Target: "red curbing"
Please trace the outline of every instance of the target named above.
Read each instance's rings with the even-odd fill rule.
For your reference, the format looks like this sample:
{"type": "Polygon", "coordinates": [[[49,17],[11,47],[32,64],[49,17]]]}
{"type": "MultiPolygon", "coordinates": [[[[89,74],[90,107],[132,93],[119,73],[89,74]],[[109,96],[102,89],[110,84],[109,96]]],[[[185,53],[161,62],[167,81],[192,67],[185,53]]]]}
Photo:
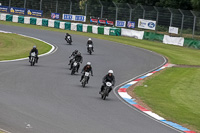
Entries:
{"type": "Polygon", "coordinates": [[[142,111],[150,111],[145,108],[137,104],[132,104],[132,105],[142,111]]]}

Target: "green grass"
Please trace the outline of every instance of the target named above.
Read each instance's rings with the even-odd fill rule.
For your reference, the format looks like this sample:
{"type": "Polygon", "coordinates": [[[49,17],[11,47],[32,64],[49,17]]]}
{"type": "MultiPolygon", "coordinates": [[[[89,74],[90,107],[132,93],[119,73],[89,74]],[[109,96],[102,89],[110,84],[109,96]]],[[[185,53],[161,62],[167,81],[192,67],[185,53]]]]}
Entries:
{"type": "Polygon", "coordinates": [[[109,36],[89,33],[77,32],[73,31],[65,30],[58,29],[45,27],[43,26],[29,25],[17,23],[2,21],[0,21],[0,24],[10,25],[38,29],[44,30],[48,30],[62,32],[79,35],[102,39],[112,41],[121,43],[125,44],[139,47],[144,48],[149,50],[154,51],[168,57],[169,61],[174,64],[179,64],[196,65],[200,65],[199,56],[200,58],[200,52],[199,50],[182,47],[170,45],[168,45],[157,42],[145,40],[140,40],[132,38],[127,37],[115,36],[109,36]]]}
{"type": "Polygon", "coordinates": [[[200,68],[170,68],[165,70],[158,75],[152,77],[151,79],[144,82],[143,85],[147,85],[149,87],[139,86],[134,89],[135,94],[141,98],[153,111],[154,112],[160,115],[169,120],[171,120],[180,124],[188,126],[188,124],[190,128],[200,130],[200,87],[199,89],[200,84],[199,79],[200,81],[200,68]]]}
{"type": "Polygon", "coordinates": [[[0,61],[5,60],[10,60],[22,58],[30,56],[29,55],[29,53],[33,46],[36,45],[39,51],[39,54],[42,54],[48,52],[51,48],[52,47],[47,44],[37,40],[21,36],[14,34],[12,34],[0,33],[0,61]]]}

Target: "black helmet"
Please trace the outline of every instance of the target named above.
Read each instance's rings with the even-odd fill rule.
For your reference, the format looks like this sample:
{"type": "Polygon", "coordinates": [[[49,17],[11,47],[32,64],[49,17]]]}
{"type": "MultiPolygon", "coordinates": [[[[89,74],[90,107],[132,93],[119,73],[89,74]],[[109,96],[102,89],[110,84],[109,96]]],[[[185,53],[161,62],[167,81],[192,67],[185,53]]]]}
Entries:
{"type": "Polygon", "coordinates": [[[75,50],[76,53],[78,53],[78,50],[75,50]]]}

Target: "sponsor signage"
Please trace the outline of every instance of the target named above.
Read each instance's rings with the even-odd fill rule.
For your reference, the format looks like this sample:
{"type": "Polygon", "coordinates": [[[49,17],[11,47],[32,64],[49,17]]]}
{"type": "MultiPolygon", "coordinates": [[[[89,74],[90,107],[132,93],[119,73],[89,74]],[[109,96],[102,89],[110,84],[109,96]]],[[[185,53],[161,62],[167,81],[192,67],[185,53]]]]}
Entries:
{"type": "Polygon", "coordinates": [[[60,14],[58,13],[51,13],[51,18],[54,19],[59,19],[60,18],[60,14]]]}
{"type": "Polygon", "coordinates": [[[155,30],[156,26],[156,21],[148,20],[143,19],[139,19],[138,22],[138,28],[148,29],[153,30],[155,30]]]}
{"type": "Polygon", "coordinates": [[[62,20],[63,18],[63,20],[76,21],[80,21],[85,22],[86,20],[86,16],[80,15],[75,15],[67,14],[63,14],[62,20]]]}
{"type": "Polygon", "coordinates": [[[98,19],[92,18],[90,20],[91,23],[98,23],[98,19]]]}
{"type": "Polygon", "coordinates": [[[115,25],[117,27],[126,27],[126,21],[122,21],[116,20],[115,25]]]}
{"type": "Polygon", "coordinates": [[[72,21],[73,19],[73,15],[69,14],[63,14],[63,18],[61,19],[66,20],[68,20],[72,21]]]}
{"type": "Polygon", "coordinates": [[[99,24],[106,24],[106,20],[100,19],[98,21],[99,24]]]}
{"type": "Polygon", "coordinates": [[[106,24],[106,25],[110,25],[113,26],[114,24],[114,22],[112,21],[108,21],[107,19],[106,24]]]}
{"type": "Polygon", "coordinates": [[[43,15],[43,11],[41,10],[39,10],[27,9],[27,15],[32,16],[38,17],[42,17],[43,15]]]}
{"type": "Polygon", "coordinates": [[[169,33],[179,34],[178,33],[178,28],[176,27],[169,27],[169,33]]]}
{"type": "Polygon", "coordinates": [[[27,9],[23,8],[11,7],[10,8],[10,13],[16,14],[25,15],[25,10],[27,9]]]}
{"type": "Polygon", "coordinates": [[[132,21],[128,21],[127,26],[129,28],[135,28],[135,22],[132,21]]]}
{"type": "Polygon", "coordinates": [[[73,15],[75,16],[75,20],[73,21],[77,21],[86,22],[86,16],[80,15],[73,15]]]}
{"type": "Polygon", "coordinates": [[[3,12],[8,13],[9,11],[9,7],[7,6],[0,6],[0,12],[3,12]]]}

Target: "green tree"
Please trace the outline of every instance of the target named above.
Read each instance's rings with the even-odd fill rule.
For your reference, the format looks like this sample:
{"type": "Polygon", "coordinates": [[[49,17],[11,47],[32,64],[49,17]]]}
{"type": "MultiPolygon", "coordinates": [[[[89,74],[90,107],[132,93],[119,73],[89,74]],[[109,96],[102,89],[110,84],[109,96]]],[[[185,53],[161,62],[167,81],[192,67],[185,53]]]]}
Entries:
{"type": "Polygon", "coordinates": [[[200,10],[200,0],[191,0],[192,5],[195,10],[200,10]]]}

